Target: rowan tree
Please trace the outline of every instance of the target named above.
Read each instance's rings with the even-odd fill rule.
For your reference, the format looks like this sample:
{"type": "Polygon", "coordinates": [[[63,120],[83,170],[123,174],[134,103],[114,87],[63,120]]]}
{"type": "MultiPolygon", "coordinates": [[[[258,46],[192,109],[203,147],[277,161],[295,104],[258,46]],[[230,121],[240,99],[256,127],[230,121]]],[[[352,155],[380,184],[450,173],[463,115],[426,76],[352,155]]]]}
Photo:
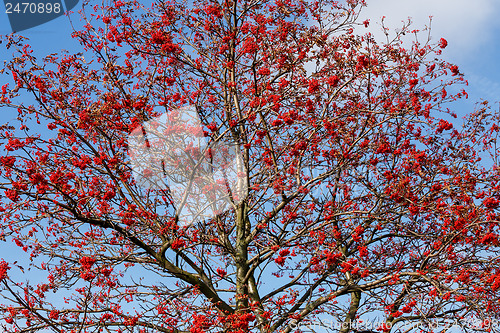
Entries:
{"type": "MultiPolygon", "coordinates": [[[[347,325],[361,318],[379,318],[381,325],[371,329],[387,332],[404,323],[427,323],[434,319],[455,320],[467,330],[497,330],[486,321],[499,319],[499,173],[496,146],[499,116],[484,102],[458,126],[448,103],[467,95],[460,87],[466,82],[458,67],[443,60],[441,53],[448,43],[443,39],[435,41],[407,26],[379,42],[362,30],[371,23],[358,21],[364,1],[296,0],[159,1],[146,8],[137,1],[116,1],[98,6],[85,5],[82,14],[84,27],[71,35],[81,43],[81,53],[63,53],[38,60],[25,40],[14,34],[3,37],[3,45],[14,54],[1,71],[10,82],[2,86],[0,105],[18,112],[17,120],[1,126],[1,237],[7,242],[13,242],[27,253],[16,262],[0,261],[2,328],[4,332],[268,332],[313,331],[306,325],[334,319],[346,325],[324,329],[344,333],[355,330],[347,325]],[[187,225],[181,224],[169,188],[145,188],[135,180],[126,143],[131,132],[149,120],[192,105],[202,122],[204,138],[213,143],[227,138],[241,154],[249,193],[225,212],[187,225]],[[471,317],[480,319],[475,327],[466,323],[471,317]],[[415,37],[410,47],[402,45],[411,35],[415,37]]],[[[412,330],[441,330],[423,325],[412,330]]]]}

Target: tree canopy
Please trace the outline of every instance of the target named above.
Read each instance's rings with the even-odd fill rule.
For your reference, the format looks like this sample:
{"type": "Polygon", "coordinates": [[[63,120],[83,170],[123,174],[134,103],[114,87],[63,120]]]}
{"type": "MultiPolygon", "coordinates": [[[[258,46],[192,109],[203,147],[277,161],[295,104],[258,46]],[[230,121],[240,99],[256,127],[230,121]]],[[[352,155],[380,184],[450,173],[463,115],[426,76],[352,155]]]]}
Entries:
{"type": "MultiPolygon", "coordinates": [[[[4,332],[272,332],[313,331],[318,323],[335,320],[344,325],[322,327],[327,331],[343,333],[356,330],[350,323],[377,318],[378,325],[367,328],[387,333],[404,324],[420,325],[410,330],[439,331],[427,324],[434,320],[449,320],[469,331],[499,330],[491,323],[500,318],[499,215],[499,174],[496,145],[499,117],[485,101],[459,125],[450,103],[468,94],[460,87],[466,82],[458,67],[441,59],[446,40],[433,41],[407,26],[381,42],[363,30],[371,22],[358,20],[365,1],[250,0],[158,1],[148,8],[135,1],[115,1],[100,5],[84,4],[83,27],[72,34],[81,44],[81,53],[63,53],[37,60],[25,39],[14,34],[3,36],[4,47],[15,52],[0,71],[11,82],[2,86],[0,105],[18,112],[17,120],[1,126],[0,233],[3,240],[13,242],[27,253],[18,263],[0,260],[1,327],[4,332]],[[195,110],[206,145],[177,147],[190,157],[224,150],[216,143],[229,142],[237,159],[235,173],[246,189],[237,195],[224,182],[216,184],[229,191],[226,208],[183,224],[172,186],[147,187],[137,179],[130,152],[130,134],[142,135],[146,123],[173,114],[187,108],[195,110]],[[11,277],[30,267],[23,281],[11,277]],[[414,38],[410,47],[402,42],[414,38]]],[[[165,123],[158,132],[186,131],[165,123]]]]}

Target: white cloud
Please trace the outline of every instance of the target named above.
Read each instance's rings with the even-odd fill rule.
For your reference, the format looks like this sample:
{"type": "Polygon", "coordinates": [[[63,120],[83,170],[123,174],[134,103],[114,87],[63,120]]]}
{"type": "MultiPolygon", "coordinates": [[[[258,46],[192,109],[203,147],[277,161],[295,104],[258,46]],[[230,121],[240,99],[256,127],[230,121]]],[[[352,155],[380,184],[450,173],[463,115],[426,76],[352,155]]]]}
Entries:
{"type": "Polygon", "coordinates": [[[370,18],[370,30],[378,38],[384,35],[377,31],[380,27],[377,23],[381,22],[381,17],[385,16],[385,25],[392,30],[402,27],[402,21],[407,21],[408,17],[412,18],[414,29],[422,29],[429,24],[429,16],[433,16],[431,33],[432,39],[435,43],[442,37],[448,40],[449,46],[446,53],[458,59],[466,59],[475,53],[482,47],[486,46],[488,42],[495,39],[495,31],[500,25],[500,1],[495,0],[367,0],[368,6],[364,8],[361,14],[362,19],[370,18]]]}

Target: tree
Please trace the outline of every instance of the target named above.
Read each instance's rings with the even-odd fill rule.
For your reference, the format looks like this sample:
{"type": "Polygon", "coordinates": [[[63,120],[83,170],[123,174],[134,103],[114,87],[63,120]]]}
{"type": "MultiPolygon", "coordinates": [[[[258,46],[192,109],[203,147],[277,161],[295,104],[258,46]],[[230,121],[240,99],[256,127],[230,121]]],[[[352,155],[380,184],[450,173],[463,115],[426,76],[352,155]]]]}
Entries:
{"type": "MultiPolygon", "coordinates": [[[[457,67],[439,58],[446,40],[415,42],[408,48],[402,47],[401,36],[412,34],[408,27],[383,43],[355,32],[370,24],[357,19],[364,1],[212,1],[158,1],[148,10],[135,1],[93,7],[91,16],[82,13],[86,26],[72,35],[82,43],[82,53],[50,55],[39,62],[20,36],[4,36],[5,47],[16,52],[1,71],[14,81],[2,86],[1,105],[18,111],[17,121],[2,126],[1,236],[25,250],[31,262],[0,262],[0,276],[3,314],[2,329],[7,332],[284,332],[314,330],[306,325],[334,319],[345,325],[326,329],[343,333],[356,330],[350,324],[361,318],[378,318],[380,325],[364,329],[389,332],[404,323],[428,323],[435,319],[454,320],[468,330],[497,330],[487,322],[499,318],[500,269],[498,257],[499,177],[496,146],[499,116],[484,103],[458,128],[445,104],[467,95],[456,86],[465,82],[457,67]],[[233,208],[189,225],[180,223],[170,188],[144,188],[134,177],[127,144],[130,134],[144,123],[189,106],[195,106],[207,142],[232,141],[243,162],[248,191],[240,201],[229,199],[233,208]],[[26,281],[11,278],[27,265],[39,275],[26,274],[26,281]],[[480,319],[474,328],[466,320],[480,319]]],[[[428,325],[412,329],[433,330],[428,325]]]]}

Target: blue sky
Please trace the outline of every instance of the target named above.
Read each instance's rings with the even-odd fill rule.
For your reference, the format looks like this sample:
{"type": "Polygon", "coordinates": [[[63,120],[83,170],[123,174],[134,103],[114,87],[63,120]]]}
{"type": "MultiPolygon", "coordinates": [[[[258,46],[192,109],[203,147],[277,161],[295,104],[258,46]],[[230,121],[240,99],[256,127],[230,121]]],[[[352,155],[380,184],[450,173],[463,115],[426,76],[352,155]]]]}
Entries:
{"type": "Polygon", "coordinates": [[[466,90],[470,96],[467,101],[462,100],[451,105],[460,117],[472,111],[475,103],[481,98],[494,102],[500,101],[500,65],[498,61],[500,49],[500,1],[496,0],[386,0],[366,0],[368,6],[364,10],[361,15],[361,19],[370,18],[370,30],[380,39],[379,23],[382,16],[386,16],[385,23],[389,28],[396,29],[411,16],[415,29],[420,29],[429,24],[429,16],[433,16],[431,30],[432,40],[436,42],[441,38],[447,39],[448,45],[441,56],[446,60],[456,64],[469,82],[469,86],[466,90]]]}
{"type": "MultiPolygon", "coordinates": [[[[453,107],[460,116],[473,110],[474,104],[481,98],[494,102],[500,100],[500,65],[497,59],[500,48],[500,0],[476,0],[472,3],[466,0],[366,0],[368,5],[361,14],[361,21],[368,17],[371,23],[368,30],[378,37],[382,37],[379,24],[382,16],[386,16],[385,22],[389,28],[396,29],[401,26],[402,22],[411,17],[415,28],[424,28],[429,22],[429,16],[433,16],[431,35],[436,42],[442,37],[448,40],[448,46],[443,53],[443,58],[458,65],[469,81],[469,100],[456,103],[453,107]]],[[[52,21],[31,29],[23,31],[23,35],[29,38],[36,54],[41,56],[55,52],[61,49],[76,50],[78,46],[77,42],[70,38],[71,26],[67,17],[60,17],[52,21]]],[[[6,34],[11,32],[4,6],[2,3],[0,15],[0,34],[6,34]]],[[[79,27],[79,16],[75,13],[72,18],[79,27]]],[[[0,60],[5,59],[4,48],[0,48],[0,60]]],[[[75,7],[75,11],[80,8],[80,4],[75,7]]]]}

